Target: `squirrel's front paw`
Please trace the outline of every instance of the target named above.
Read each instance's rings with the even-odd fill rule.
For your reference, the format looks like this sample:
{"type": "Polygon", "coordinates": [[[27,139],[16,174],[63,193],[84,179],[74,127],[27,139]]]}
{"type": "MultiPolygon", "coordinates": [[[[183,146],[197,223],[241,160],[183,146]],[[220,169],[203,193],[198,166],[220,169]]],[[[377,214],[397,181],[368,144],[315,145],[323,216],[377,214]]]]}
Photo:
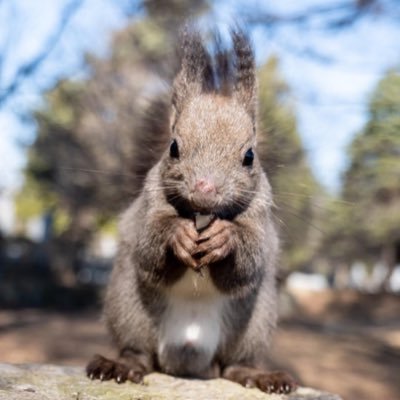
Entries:
{"type": "Polygon", "coordinates": [[[216,219],[207,229],[200,234],[197,242],[198,244],[193,257],[197,258],[199,268],[205,265],[210,264],[225,258],[235,249],[235,241],[237,233],[235,225],[231,222],[226,220],[216,219]]]}
{"type": "Polygon", "coordinates": [[[129,380],[135,383],[142,383],[144,374],[140,365],[136,366],[128,366],[122,363],[112,360],[106,358],[96,354],[86,367],[86,372],[88,377],[93,380],[98,379],[102,381],[114,379],[117,383],[122,383],[129,380]]]}
{"type": "Polygon", "coordinates": [[[180,260],[186,265],[195,269],[198,268],[198,261],[193,258],[192,255],[195,251],[197,247],[197,241],[199,240],[199,236],[193,221],[186,219],[177,219],[175,225],[168,243],[172,249],[176,257],[180,260]]]}

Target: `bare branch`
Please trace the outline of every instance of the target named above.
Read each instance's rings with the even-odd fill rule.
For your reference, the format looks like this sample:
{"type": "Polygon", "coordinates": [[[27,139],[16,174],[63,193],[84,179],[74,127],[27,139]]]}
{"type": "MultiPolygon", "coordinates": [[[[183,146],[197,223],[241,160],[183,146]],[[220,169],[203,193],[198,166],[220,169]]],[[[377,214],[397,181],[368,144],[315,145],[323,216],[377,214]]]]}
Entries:
{"type": "Polygon", "coordinates": [[[19,67],[11,81],[6,87],[0,90],[0,106],[11,96],[17,91],[23,81],[33,75],[47,58],[59,42],[69,22],[76,13],[83,3],[84,0],[72,0],[67,4],[62,12],[61,18],[57,26],[52,34],[51,33],[41,49],[34,58],[19,67]]]}
{"type": "Polygon", "coordinates": [[[271,12],[259,13],[256,15],[249,14],[245,20],[251,24],[261,24],[268,29],[272,29],[278,26],[291,25],[306,26],[317,18],[322,18],[321,24],[325,30],[334,30],[353,25],[357,21],[368,13],[372,13],[382,11],[383,6],[380,0],[346,0],[333,4],[311,7],[300,12],[287,15],[276,14],[271,12]]]}
{"type": "MultiPolygon", "coordinates": [[[[0,51],[0,83],[2,82],[3,68],[9,51],[12,46],[13,39],[13,35],[15,35],[16,29],[16,24],[12,24],[7,32],[2,39],[3,47],[0,51]]],[[[10,2],[12,3],[8,3],[8,14],[10,14],[5,17],[10,21],[17,21],[16,14],[16,7],[15,2],[10,2]]],[[[0,8],[2,4],[0,1],[0,8]]]]}

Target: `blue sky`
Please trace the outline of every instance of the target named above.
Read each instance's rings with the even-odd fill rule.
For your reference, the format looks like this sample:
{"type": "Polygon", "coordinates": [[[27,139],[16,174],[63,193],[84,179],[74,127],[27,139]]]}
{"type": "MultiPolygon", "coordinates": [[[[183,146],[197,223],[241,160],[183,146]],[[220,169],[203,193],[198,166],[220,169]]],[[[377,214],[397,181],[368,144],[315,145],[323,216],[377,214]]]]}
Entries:
{"type": "MultiPolygon", "coordinates": [[[[252,33],[257,53],[257,59],[261,62],[274,53],[280,58],[282,74],[292,87],[294,105],[298,118],[300,132],[314,172],[320,181],[332,191],[338,190],[341,174],[346,164],[345,149],[355,133],[361,129],[366,119],[365,113],[368,96],[384,72],[390,67],[400,63],[400,24],[395,24],[388,20],[378,18],[360,21],[353,28],[340,32],[328,33],[320,30],[306,31],[293,27],[282,27],[272,37],[259,27],[252,33]],[[330,61],[322,62],[297,55],[296,51],[305,47],[315,48],[330,61]]],[[[52,85],[60,77],[78,77],[84,73],[83,53],[89,51],[105,55],[111,31],[123,25],[125,19],[115,0],[86,0],[82,8],[73,19],[60,43],[31,82],[25,82],[17,96],[0,109],[0,157],[2,164],[0,171],[0,188],[17,186],[22,180],[21,170],[25,162],[25,151],[21,143],[28,144],[34,139],[34,127],[30,124],[22,123],[17,114],[40,104],[40,91],[52,85]]],[[[0,21],[9,21],[5,24],[0,24],[0,49],[4,49],[4,41],[9,32],[13,38],[11,45],[12,51],[6,54],[6,63],[0,69],[0,86],[4,85],[13,73],[16,66],[35,52],[56,23],[60,10],[66,2],[50,0],[36,1],[16,0],[14,14],[4,5],[8,2],[0,3],[0,21]]],[[[303,2],[284,0],[269,3],[251,0],[216,2],[215,19],[228,21],[247,9],[255,7],[260,10],[270,7],[279,12],[288,13],[312,4],[327,4],[330,0],[308,0],[303,2]]]]}
{"type": "MultiPolygon", "coordinates": [[[[115,6],[113,0],[85,0],[82,6],[70,22],[62,39],[32,80],[26,81],[16,95],[0,108],[0,157],[2,164],[0,171],[0,189],[14,187],[21,185],[22,177],[21,171],[25,164],[26,156],[25,145],[30,143],[35,137],[35,130],[32,124],[22,123],[19,114],[35,107],[40,104],[40,93],[55,83],[57,79],[65,77],[78,77],[84,73],[83,62],[84,53],[89,51],[104,55],[107,50],[111,32],[121,26],[125,21],[120,8],[115,6]]],[[[32,0],[17,0],[12,7],[10,2],[0,3],[0,21],[6,21],[5,25],[0,22],[0,53],[4,50],[8,34],[11,38],[4,64],[0,66],[0,90],[4,87],[15,72],[17,66],[37,53],[44,41],[52,31],[59,20],[60,13],[68,0],[44,0],[40,2],[32,0]]]]}

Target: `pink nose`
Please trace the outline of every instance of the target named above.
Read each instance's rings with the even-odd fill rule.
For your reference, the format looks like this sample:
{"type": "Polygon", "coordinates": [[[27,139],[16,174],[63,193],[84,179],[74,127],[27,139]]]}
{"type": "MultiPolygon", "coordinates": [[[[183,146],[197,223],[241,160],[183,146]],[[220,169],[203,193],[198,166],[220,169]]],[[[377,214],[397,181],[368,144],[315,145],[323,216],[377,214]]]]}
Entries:
{"type": "Polygon", "coordinates": [[[214,183],[209,179],[205,178],[198,179],[195,185],[195,190],[200,193],[205,194],[215,194],[216,192],[216,188],[214,183]]]}

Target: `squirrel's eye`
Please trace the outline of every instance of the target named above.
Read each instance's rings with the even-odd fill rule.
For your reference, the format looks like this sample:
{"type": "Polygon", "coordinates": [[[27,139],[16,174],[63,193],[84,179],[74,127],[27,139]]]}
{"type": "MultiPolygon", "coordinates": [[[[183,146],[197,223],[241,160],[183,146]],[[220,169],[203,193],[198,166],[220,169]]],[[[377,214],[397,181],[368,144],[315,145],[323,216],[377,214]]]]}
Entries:
{"type": "Polygon", "coordinates": [[[173,158],[179,158],[179,150],[178,145],[176,140],[174,139],[171,144],[170,147],[170,157],[173,158]]]}
{"type": "Polygon", "coordinates": [[[252,166],[254,158],[254,154],[252,148],[251,148],[246,151],[243,161],[243,166],[252,166]]]}

